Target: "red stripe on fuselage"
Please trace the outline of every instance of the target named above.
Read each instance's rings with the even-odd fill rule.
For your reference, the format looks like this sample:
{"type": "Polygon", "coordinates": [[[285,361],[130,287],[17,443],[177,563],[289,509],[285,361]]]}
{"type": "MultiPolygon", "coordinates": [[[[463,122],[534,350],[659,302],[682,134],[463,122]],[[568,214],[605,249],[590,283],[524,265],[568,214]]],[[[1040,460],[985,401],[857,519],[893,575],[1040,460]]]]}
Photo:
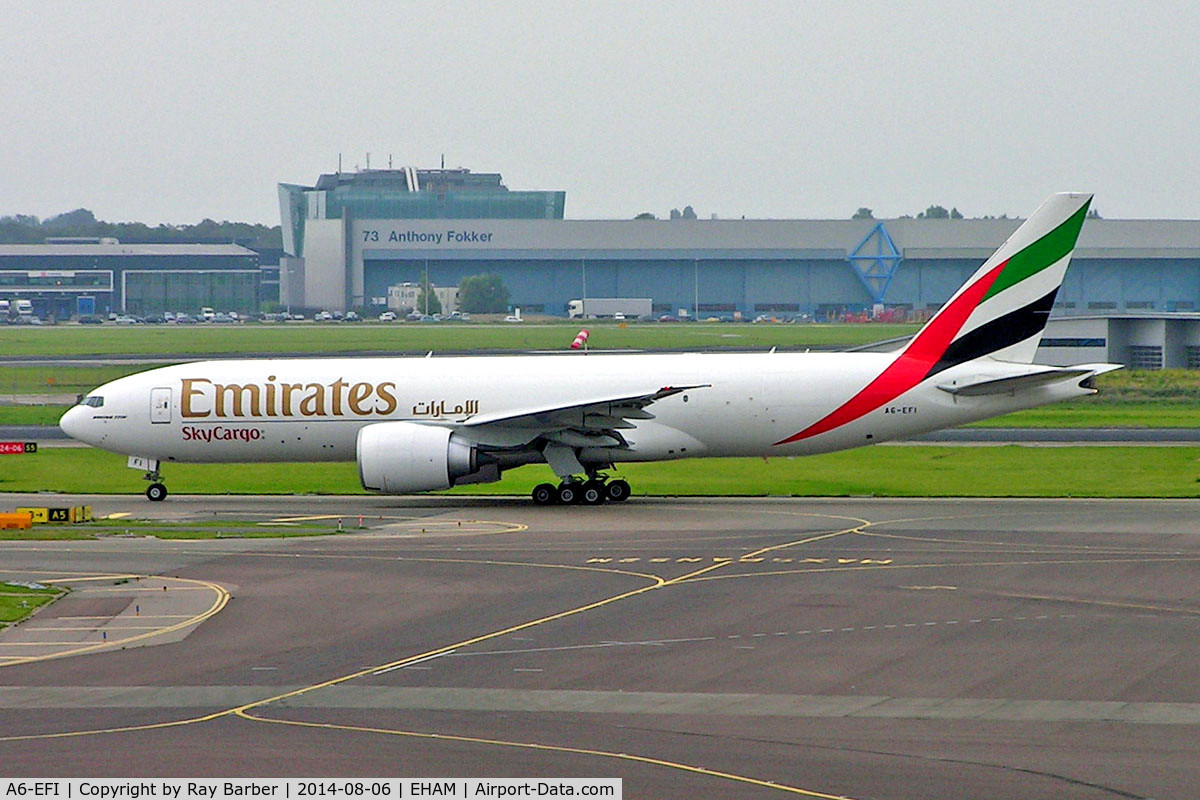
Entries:
{"type": "Polygon", "coordinates": [[[861,391],[837,409],[807,428],[774,444],[782,445],[819,435],[857,419],[887,403],[920,383],[956,337],[970,315],[978,305],[1007,264],[1007,260],[995,267],[964,291],[932,320],[907,347],[899,357],[861,391]]]}

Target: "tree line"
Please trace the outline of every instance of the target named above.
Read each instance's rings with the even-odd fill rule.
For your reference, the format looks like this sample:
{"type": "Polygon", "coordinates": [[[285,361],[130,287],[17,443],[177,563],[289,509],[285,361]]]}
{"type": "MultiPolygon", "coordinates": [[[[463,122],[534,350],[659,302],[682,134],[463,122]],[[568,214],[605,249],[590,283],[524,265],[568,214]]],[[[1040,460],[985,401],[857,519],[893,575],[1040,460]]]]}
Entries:
{"type": "MultiPolygon", "coordinates": [[[[948,210],[940,205],[930,205],[926,210],[915,215],[917,219],[964,219],[964,215],[955,207],[948,210]]],[[[851,219],[874,219],[873,210],[867,207],[860,207],[851,215],[851,219]]],[[[1097,210],[1092,207],[1086,217],[1090,219],[1097,219],[1101,218],[1097,210]]],[[[984,215],[978,219],[1008,219],[1008,214],[1002,214],[998,216],[984,215]]],[[[899,218],[913,218],[912,215],[903,215],[899,218]]]]}
{"type": "Polygon", "coordinates": [[[92,211],[82,208],[44,219],[22,214],[0,217],[0,244],[42,244],[49,237],[111,237],[131,244],[209,243],[237,243],[252,249],[282,248],[282,235],[280,226],[267,226],[262,224],[226,221],[218,222],[207,218],[196,224],[150,226],[140,222],[109,222],[96,219],[92,211]]]}

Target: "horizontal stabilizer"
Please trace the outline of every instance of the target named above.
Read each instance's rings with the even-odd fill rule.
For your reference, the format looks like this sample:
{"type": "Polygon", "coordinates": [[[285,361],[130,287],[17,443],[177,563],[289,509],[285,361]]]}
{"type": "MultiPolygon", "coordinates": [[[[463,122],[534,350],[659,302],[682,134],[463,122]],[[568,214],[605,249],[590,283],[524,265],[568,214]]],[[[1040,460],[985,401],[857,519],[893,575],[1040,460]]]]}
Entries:
{"type": "Polygon", "coordinates": [[[937,385],[939,389],[954,395],[966,397],[1005,394],[1076,378],[1086,378],[1121,368],[1120,364],[1088,364],[1061,368],[1048,368],[1034,372],[997,378],[978,377],[937,385]]]}

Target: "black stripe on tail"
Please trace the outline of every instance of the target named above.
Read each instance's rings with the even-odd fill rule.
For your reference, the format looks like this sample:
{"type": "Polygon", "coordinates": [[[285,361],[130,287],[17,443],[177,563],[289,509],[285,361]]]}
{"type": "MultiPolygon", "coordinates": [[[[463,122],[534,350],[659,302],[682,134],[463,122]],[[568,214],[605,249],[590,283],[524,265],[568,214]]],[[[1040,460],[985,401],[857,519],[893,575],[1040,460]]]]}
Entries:
{"type": "Polygon", "coordinates": [[[927,374],[926,378],[957,365],[992,353],[1028,339],[1044,330],[1058,290],[1057,287],[1046,295],[1023,307],[988,322],[953,341],[927,374]]]}

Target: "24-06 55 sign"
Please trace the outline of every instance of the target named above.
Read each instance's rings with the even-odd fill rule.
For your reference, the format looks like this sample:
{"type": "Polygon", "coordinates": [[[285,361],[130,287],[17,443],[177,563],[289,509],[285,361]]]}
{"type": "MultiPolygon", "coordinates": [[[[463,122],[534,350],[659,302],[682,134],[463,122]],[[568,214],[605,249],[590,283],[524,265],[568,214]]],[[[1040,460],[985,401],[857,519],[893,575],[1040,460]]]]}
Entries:
{"type": "Polygon", "coordinates": [[[0,455],[32,454],[37,452],[37,442],[0,442],[0,455]]]}

